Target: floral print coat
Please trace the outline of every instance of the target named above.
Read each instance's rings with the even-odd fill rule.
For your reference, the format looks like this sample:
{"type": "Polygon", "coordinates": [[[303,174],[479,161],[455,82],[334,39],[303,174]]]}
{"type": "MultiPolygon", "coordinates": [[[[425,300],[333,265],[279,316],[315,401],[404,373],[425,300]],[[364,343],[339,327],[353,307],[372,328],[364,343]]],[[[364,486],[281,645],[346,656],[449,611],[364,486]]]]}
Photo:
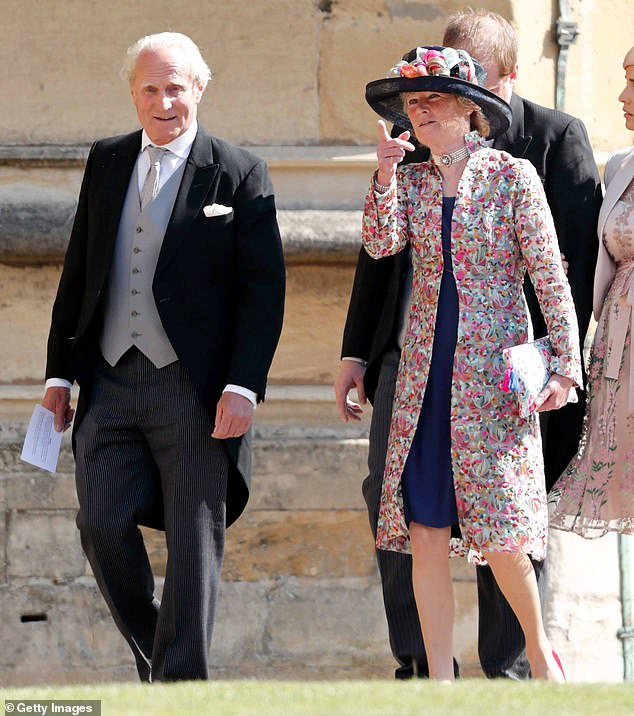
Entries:
{"type": "MultiPolygon", "coordinates": [[[[502,349],[530,340],[530,320],[523,292],[523,278],[527,268],[547,323],[554,354],[550,370],[582,384],[577,320],[569,286],[562,267],[556,233],[541,183],[531,163],[487,147],[476,132],[465,136],[471,152],[458,187],[452,221],[452,254],[459,306],[457,343],[454,357],[451,414],[451,452],[455,491],[462,541],[452,540],[450,552],[455,555],[468,553],[471,561],[482,562],[481,551],[526,552],[541,560],[546,556],[547,514],[540,432],[537,413],[521,419],[512,394],[501,390],[505,368],[502,349]]],[[[431,161],[399,167],[396,181],[385,195],[376,193],[372,185],[366,197],[363,221],[363,245],[374,259],[397,253],[410,244],[413,267],[412,299],[398,372],[378,523],[377,548],[405,552],[411,551],[405,520],[400,479],[419,419],[431,359],[438,297],[443,269],[441,233],[442,185],[439,169],[431,161]]]]}

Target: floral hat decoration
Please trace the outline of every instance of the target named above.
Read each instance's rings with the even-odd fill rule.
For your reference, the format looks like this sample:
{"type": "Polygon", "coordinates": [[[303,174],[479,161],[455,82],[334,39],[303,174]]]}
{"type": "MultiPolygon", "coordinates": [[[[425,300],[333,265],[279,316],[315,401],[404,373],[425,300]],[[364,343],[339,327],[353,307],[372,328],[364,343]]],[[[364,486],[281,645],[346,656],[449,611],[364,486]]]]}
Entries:
{"type": "Polygon", "coordinates": [[[386,78],[373,81],[367,84],[365,96],[368,103],[379,115],[396,125],[413,130],[400,96],[404,92],[430,91],[460,95],[472,101],[480,107],[490,125],[489,139],[495,137],[505,132],[511,124],[511,107],[499,97],[482,86],[486,76],[484,68],[464,50],[438,46],[417,47],[407,53],[401,61],[391,68],[386,78]]]}

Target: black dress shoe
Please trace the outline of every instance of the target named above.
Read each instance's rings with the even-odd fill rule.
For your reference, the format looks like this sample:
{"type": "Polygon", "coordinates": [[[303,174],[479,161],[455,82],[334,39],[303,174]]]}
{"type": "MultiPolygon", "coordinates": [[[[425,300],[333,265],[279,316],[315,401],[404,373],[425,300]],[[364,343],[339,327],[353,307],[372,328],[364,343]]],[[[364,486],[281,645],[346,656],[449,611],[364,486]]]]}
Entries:
{"type": "Polygon", "coordinates": [[[415,674],[415,667],[414,662],[408,662],[410,663],[403,664],[395,669],[395,679],[400,680],[407,680],[413,678],[415,674]]]}
{"type": "MultiPolygon", "coordinates": [[[[406,680],[415,677],[423,679],[429,678],[429,674],[428,665],[426,659],[415,659],[410,662],[400,665],[395,671],[395,679],[400,680],[406,680]]],[[[456,679],[460,677],[459,665],[454,657],[454,673],[456,679]]]]}

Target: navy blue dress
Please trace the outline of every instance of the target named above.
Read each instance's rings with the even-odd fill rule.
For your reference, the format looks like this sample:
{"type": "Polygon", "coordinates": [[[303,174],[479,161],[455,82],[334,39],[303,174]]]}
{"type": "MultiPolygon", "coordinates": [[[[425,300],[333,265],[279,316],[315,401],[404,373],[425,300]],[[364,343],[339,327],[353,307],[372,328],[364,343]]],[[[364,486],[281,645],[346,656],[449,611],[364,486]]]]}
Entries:
{"type": "Polygon", "coordinates": [[[431,362],[426,389],[416,432],[405,465],[402,477],[402,488],[406,523],[414,522],[427,526],[440,528],[454,525],[458,522],[451,460],[450,427],[452,375],[458,323],[458,297],[453,271],[451,251],[451,224],[455,198],[446,196],[443,200],[442,219],[442,237],[444,268],[439,295],[431,362]]]}

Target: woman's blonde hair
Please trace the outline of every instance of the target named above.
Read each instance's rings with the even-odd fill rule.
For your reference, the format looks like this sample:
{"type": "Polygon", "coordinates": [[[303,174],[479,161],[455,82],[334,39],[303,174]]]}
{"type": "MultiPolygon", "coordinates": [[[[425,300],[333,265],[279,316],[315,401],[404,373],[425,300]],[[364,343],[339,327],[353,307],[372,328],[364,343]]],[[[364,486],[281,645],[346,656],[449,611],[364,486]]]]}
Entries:
{"type": "Polygon", "coordinates": [[[481,108],[474,102],[460,95],[456,95],[458,102],[467,109],[472,109],[472,112],[470,116],[470,129],[478,131],[481,136],[485,138],[489,135],[490,129],[489,123],[481,108]]]}

